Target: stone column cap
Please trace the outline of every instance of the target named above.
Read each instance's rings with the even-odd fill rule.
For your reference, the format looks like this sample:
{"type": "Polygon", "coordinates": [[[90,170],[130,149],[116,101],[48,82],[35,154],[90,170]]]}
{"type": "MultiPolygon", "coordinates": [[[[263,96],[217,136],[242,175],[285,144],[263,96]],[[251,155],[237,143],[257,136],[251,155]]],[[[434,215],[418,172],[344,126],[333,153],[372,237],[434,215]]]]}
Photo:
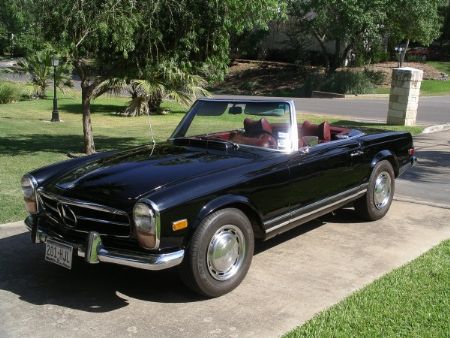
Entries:
{"type": "Polygon", "coordinates": [[[395,81],[403,81],[407,82],[412,81],[422,81],[423,77],[423,70],[418,69],[410,67],[403,67],[401,68],[394,68],[392,74],[392,80],[395,81]]]}

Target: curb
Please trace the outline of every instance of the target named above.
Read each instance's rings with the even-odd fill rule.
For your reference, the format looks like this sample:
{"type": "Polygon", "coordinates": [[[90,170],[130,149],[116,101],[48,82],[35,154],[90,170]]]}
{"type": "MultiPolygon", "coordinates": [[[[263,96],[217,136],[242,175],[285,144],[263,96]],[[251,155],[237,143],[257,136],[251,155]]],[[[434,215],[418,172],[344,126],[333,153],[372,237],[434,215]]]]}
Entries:
{"type": "Polygon", "coordinates": [[[450,210],[450,205],[447,204],[437,203],[429,201],[425,201],[414,199],[412,198],[399,195],[394,195],[394,200],[396,201],[409,203],[421,205],[424,205],[437,208],[446,209],[450,210]]]}
{"type": "Polygon", "coordinates": [[[420,134],[427,134],[439,132],[443,131],[450,130],[450,123],[445,123],[447,124],[436,125],[430,126],[424,129],[422,133],[420,134]]]}
{"type": "Polygon", "coordinates": [[[350,100],[367,99],[385,99],[389,98],[389,94],[364,94],[354,95],[346,94],[344,97],[344,99],[350,100]]]}
{"type": "Polygon", "coordinates": [[[0,228],[5,227],[24,227],[25,230],[26,227],[23,221],[18,221],[16,222],[7,223],[3,224],[0,224],[0,228]]]}

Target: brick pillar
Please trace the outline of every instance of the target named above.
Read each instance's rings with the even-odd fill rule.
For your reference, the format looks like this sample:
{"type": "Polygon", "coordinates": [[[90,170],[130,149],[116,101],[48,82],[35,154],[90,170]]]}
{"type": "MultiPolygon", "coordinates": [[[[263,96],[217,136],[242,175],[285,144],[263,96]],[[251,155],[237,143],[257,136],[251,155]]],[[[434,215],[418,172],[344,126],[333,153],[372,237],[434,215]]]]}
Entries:
{"type": "Polygon", "coordinates": [[[392,71],[392,82],[390,94],[389,108],[388,112],[387,123],[393,125],[401,125],[410,126],[415,125],[419,99],[421,83],[423,78],[423,70],[406,67],[402,68],[397,68],[392,71]]]}

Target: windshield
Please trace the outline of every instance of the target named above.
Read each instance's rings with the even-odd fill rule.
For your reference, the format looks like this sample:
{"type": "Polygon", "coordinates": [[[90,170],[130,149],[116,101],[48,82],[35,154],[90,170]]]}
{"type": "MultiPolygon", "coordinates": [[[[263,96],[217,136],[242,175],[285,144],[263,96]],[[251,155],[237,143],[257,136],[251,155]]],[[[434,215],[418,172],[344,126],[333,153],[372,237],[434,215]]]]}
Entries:
{"type": "Polygon", "coordinates": [[[289,103],[283,102],[258,102],[214,101],[200,100],[195,104],[193,108],[184,119],[172,137],[177,138],[183,137],[190,138],[212,140],[227,142],[232,142],[237,144],[279,150],[285,150],[289,149],[291,145],[290,140],[290,107],[289,103]]]}

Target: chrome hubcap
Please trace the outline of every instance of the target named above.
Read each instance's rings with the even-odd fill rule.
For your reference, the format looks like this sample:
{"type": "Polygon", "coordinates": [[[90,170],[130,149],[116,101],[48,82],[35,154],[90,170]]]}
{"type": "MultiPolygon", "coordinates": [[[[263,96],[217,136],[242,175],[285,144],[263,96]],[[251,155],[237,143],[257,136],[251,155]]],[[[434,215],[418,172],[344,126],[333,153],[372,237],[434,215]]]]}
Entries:
{"type": "Polygon", "coordinates": [[[388,172],[382,171],[378,176],[375,182],[374,195],[374,204],[377,209],[381,209],[385,207],[389,202],[391,195],[391,185],[392,181],[390,176],[388,172]]]}
{"type": "Polygon", "coordinates": [[[232,278],[239,270],[245,258],[245,239],[241,230],[237,227],[233,225],[225,225],[218,229],[212,237],[208,247],[207,256],[207,264],[209,272],[214,279],[222,281],[232,278]]]}

